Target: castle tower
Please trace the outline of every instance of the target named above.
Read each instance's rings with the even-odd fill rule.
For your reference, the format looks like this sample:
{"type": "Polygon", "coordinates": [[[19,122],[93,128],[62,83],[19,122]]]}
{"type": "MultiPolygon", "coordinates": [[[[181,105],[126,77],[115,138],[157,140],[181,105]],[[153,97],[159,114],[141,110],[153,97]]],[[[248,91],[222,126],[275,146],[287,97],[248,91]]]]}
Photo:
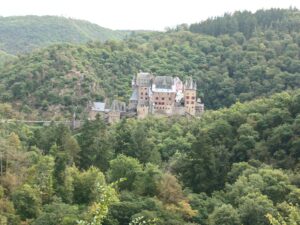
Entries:
{"type": "Polygon", "coordinates": [[[150,73],[146,73],[140,72],[139,74],[138,72],[136,79],[137,93],[138,105],[149,105],[149,103],[150,97],[149,97],[151,82],[151,78],[152,78],[150,73]]]}
{"type": "Polygon", "coordinates": [[[194,116],[196,112],[196,107],[197,103],[196,96],[197,86],[195,82],[193,81],[192,77],[190,77],[185,81],[184,90],[184,97],[185,113],[189,115],[193,115],[194,116]]]}

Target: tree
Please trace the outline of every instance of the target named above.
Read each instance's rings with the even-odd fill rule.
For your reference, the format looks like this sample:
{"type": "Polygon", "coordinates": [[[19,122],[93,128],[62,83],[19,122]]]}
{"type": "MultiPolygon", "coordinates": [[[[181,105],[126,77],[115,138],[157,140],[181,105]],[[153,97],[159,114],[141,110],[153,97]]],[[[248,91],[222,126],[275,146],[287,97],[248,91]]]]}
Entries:
{"type": "Polygon", "coordinates": [[[177,204],[181,201],[184,200],[183,191],[182,193],[182,188],[175,176],[169,173],[165,173],[167,174],[164,174],[161,180],[158,185],[158,192],[159,192],[158,196],[164,203],[169,204],[177,204]]]}
{"type": "Polygon", "coordinates": [[[63,150],[66,151],[66,152],[70,158],[71,159],[69,163],[73,163],[73,162],[77,163],[79,161],[79,157],[80,147],[77,141],[74,137],[70,135],[65,135],[62,141],[63,143],[63,150]]]}
{"type": "Polygon", "coordinates": [[[158,190],[157,189],[158,185],[161,180],[163,175],[162,172],[157,165],[154,165],[150,163],[147,163],[143,171],[137,174],[136,178],[133,184],[133,191],[141,195],[154,196],[158,194],[158,190]]]}
{"type": "Polygon", "coordinates": [[[73,202],[77,204],[87,204],[87,205],[93,202],[99,197],[98,195],[98,191],[97,186],[105,186],[106,184],[105,178],[104,175],[98,168],[94,167],[90,167],[88,170],[80,172],[77,168],[73,167],[71,167],[69,172],[71,175],[73,179],[73,202]]]}
{"type": "Polygon", "coordinates": [[[160,155],[158,151],[154,148],[154,144],[152,140],[148,137],[149,135],[147,132],[147,128],[145,124],[141,123],[138,123],[136,127],[135,126],[131,133],[132,137],[132,142],[133,142],[132,146],[132,150],[134,154],[134,155],[140,162],[145,163],[149,162],[154,163],[159,163],[160,161],[160,155]]]}
{"type": "Polygon", "coordinates": [[[28,183],[33,187],[34,187],[39,191],[41,199],[43,204],[48,203],[50,202],[52,197],[54,193],[53,186],[53,179],[54,161],[53,157],[49,156],[40,156],[37,163],[30,168],[28,172],[29,176],[27,182],[28,183]]]}
{"type": "Polygon", "coordinates": [[[112,158],[113,154],[112,144],[109,138],[109,135],[105,124],[102,118],[98,115],[95,121],[85,121],[80,134],[78,138],[78,142],[80,146],[81,150],[79,154],[80,158],[80,167],[85,169],[92,165],[98,167],[103,170],[107,169],[109,164],[109,160],[112,158]]]}
{"type": "Polygon", "coordinates": [[[145,219],[145,218],[141,216],[141,217],[134,218],[129,224],[130,225],[154,225],[158,224],[155,222],[158,220],[154,219],[145,219]]]}
{"type": "Polygon", "coordinates": [[[24,185],[15,191],[12,195],[12,199],[17,212],[20,216],[22,220],[35,218],[36,217],[40,214],[41,208],[41,199],[38,191],[27,184],[24,184],[24,185]]]}
{"type": "Polygon", "coordinates": [[[35,225],[58,225],[56,224],[67,225],[76,224],[76,222],[79,218],[79,211],[78,206],[74,205],[70,205],[59,202],[54,202],[52,203],[44,206],[43,212],[36,218],[32,224],[35,225]]]}
{"type": "Polygon", "coordinates": [[[212,225],[221,225],[219,224],[226,225],[240,225],[241,223],[237,210],[232,207],[231,205],[226,205],[224,204],[219,207],[215,208],[212,214],[209,215],[209,220],[208,218],[209,223],[207,224],[212,225]]]}
{"type": "Polygon", "coordinates": [[[288,204],[284,202],[277,206],[282,213],[281,214],[277,213],[277,215],[273,216],[273,215],[268,213],[266,216],[269,221],[271,225],[290,225],[299,224],[300,222],[300,211],[299,207],[291,205],[288,204]]]}
{"type": "Polygon", "coordinates": [[[102,186],[98,183],[95,190],[96,192],[97,198],[96,198],[94,203],[89,208],[88,215],[88,219],[86,220],[82,220],[78,221],[78,225],[101,225],[105,217],[107,216],[109,208],[112,204],[118,202],[119,199],[118,199],[116,191],[113,187],[118,183],[113,183],[107,186],[102,186]]]}
{"type": "Polygon", "coordinates": [[[268,197],[259,193],[251,193],[247,195],[242,197],[241,196],[240,203],[238,209],[239,214],[243,225],[254,225],[252,224],[260,225],[268,225],[268,221],[266,217],[264,216],[267,214],[275,215],[276,214],[276,210],[273,205],[272,201],[267,198],[268,197]]]}
{"type": "Polygon", "coordinates": [[[119,187],[122,189],[133,190],[133,186],[134,182],[139,174],[142,172],[142,166],[137,159],[131,158],[133,157],[128,157],[124,155],[118,155],[117,158],[110,161],[110,168],[107,173],[108,181],[113,182],[117,181],[122,178],[123,178],[127,179],[121,183],[120,183],[119,187]]]}
{"type": "Polygon", "coordinates": [[[13,203],[8,199],[4,196],[4,190],[0,185],[0,224],[6,225],[10,224],[12,225],[16,225],[20,224],[20,219],[18,215],[16,215],[15,209],[13,203]]]}

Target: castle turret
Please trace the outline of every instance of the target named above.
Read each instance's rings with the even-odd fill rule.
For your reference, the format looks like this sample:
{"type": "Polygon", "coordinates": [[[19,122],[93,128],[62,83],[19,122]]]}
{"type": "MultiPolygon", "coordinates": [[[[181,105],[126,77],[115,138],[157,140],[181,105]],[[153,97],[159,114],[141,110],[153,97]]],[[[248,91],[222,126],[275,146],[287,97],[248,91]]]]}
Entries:
{"type": "Polygon", "coordinates": [[[185,113],[191,115],[195,115],[196,109],[196,103],[197,105],[196,96],[197,86],[195,82],[193,81],[192,77],[190,77],[185,81],[184,90],[184,97],[185,113]]]}

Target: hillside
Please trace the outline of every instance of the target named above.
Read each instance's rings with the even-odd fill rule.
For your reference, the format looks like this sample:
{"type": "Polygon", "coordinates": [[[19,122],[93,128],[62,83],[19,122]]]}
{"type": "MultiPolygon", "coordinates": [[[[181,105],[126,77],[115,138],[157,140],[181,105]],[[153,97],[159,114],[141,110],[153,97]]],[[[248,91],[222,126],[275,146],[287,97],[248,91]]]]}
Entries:
{"type": "Polygon", "coordinates": [[[85,43],[89,41],[105,41],[109,39],[115,39],[119,40],[125,37],[130,32],[115,31],[101,27],[95,24],[85,21],[61,17],[51,16],[20,16],[16,17],[0,17],[0,50],[4,51],[11,54],[15,54],[29,52],[35,49],[48,46],[57,43],[85,43]]]}
{"type": "MultiPolygon", "coordinates": [[[[10,224],[17,225],[26,220],[35,225],[58,224],[71,225],[82,219],[81,224],[87,224],[95,219],[104,225],[124,225],[131,224],[136,220],[148,221],[139,224],[158,225],[185,225],[192,224],[215,225],[225,224],[236,225],[270,225],[270,221],[281,221],[273,224],[300,224],[300,217],[299,148],[300,138],[300,90],[290,92],[285,92],[266,98],[245,103],[238,103],[227,109],[206,112],[201,119],[175,118],[147,118],[143,120],[128,119],[109,127],[99,118],[94,121],[86,121],[79,131],[73,133],[66,127],[54,124],[42,127],[30,127],[23,124],[6,123],[0,126],[0,149],[4,156],[3,171],[0,175],[0,200],[2,204],[0,208],[0,218],[10,224]]],[[[3,112],[13,113],[8,105],[0,105],[0,116],[3,112]]]]}
{"type": "Polygon", "coordinates": [[[241,33],[248,39],[264,33],[274,32],[278,33],[289,33],[289,34],[300,31],[300,14],[299,10],[294,8],[286,9],[275,9],[263,10],[259,10],[254,13],[247,11],[238,11],[232,14],[226,14],[221,17],[212,18],[202,22],[193,24],[190,25],[189,29],[191,32],[207,34],[207,35],[218,36],[227,34],[232,36],[237,33],[241,33]]]}
{"type": "Polygon", "coordinates": [[[9,54],[8,54],[5,52],[0,50],[0,67],[6,62],[11,60],[16,59],[16,56],[9,54]]]}
{"type": "Polygon", "coordinates": [[[133,35],[123,40],[110,40],[106,42],[70,43],[55,44],[29,53],[13,56],[0,50],[0,57],[4,59],[0,69],[0,223],[4,225],[28,224],[33,225],[92,225],[131,225],[135,224],[154,225],[300,225],[300,29],[299,10],[261,10],[257,13],[239,12],[189,26],[181,25],[167,32],[144,32],[133,35]],[[84,116],[89,102],[117,99],[128,101],[131,91],[131,78],[139,71],[151,72],[157,75],[178,76],[183,79],[187,76],[193,76],[198,85],[198,94],[204,101],[206,109],[201,118],[176,116],[170,117],[149,116],[144,119],[126,118],[109,126],[101,116],[89,121],[84,116]],[[74,111],[83,119],[81,126],[73,131],[61,121],[70,119],[74,111]],[[23,117],[35,120],[40,118],[57,119],[49,124],[23,124],[23,117]],[[254,25],[249,33],[242,29],[254,25]],[[226,26],[235,20],[235,25],[226,26]],[[261,25],[266,20],[266,26],[261,25]]]}
{"type": "MultiPolygon", "coordinates": [[[[38,109],[41,115],[47,113],[47,116],[69,112],[76,108],[78,112],[84,112],[89,101],[119,98],[127,102],[131,91],[130,83],[133,75],[140,71],[152,72],[158,75],[167,75],[178,76],[183,79],[187,76],[192,76],[198,82],[198,94],[203,100],[207,109],[216,109],[229,106],[238,101],[243,102],[285,90],[296,89],[300,87],[300,60],[299,56],[300,48],[300,35],[295,24],[290,32],[270,28],[257,33],[250,38],[246,38],[244,34],[240,32],[229,35],[212,36],[186,31],[173,31],[164,33],[154,32],[139,33],[123,41],[109,41],[105,43],[91,43],[83,45],[73,45],[69,44],[57,45],[19,57],[14,61],[5,65],[0,71],[2,90],[0,97],[1,101],[15,103],[20,109],[24,107],[31,110],[38,109]]],[[[286,14],[286,20],[292,20],[291,14],[286,14]]],[[[268,18],[269,11],[265,11],[265,17],[268,18]]],[[[291,11],[297,15],[297,11],[291,11]]]]}

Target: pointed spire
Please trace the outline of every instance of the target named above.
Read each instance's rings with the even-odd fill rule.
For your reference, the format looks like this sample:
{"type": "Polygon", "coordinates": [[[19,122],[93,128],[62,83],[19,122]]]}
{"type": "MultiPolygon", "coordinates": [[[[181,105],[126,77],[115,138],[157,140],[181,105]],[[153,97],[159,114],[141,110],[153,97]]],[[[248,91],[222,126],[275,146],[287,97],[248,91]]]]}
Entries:
{"type": "Polygon", "coordinates": [[[188,77],[186,81],[185,82],[185,89],[189,89],[196,90],[197,88],[196,82],[193,81],[192,77],[188,77]]]}

